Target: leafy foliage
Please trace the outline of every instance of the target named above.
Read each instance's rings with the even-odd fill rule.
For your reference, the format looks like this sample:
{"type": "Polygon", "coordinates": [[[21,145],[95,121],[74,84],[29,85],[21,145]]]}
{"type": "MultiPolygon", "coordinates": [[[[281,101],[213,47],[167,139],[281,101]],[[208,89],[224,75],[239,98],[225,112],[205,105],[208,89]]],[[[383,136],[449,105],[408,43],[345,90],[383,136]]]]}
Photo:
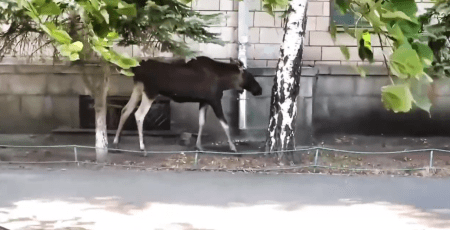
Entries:
{"type": "Polygon", "coordinates": [[[209,32],[206,27],[219,23],[221,19],[220,14],[215,14],[205,15],[195,11],[190,10],[186,5],[176,0],[132,1],[126,0],[132,2],[136,2],[137,10],[137,17],[121,20],[116,29],[122,36],[118,44],[125,45],[137,45],[143,47],[144,53],[156,47],[162,51],[170,51],[178,55],[187,56],[191,56],[196,53],[191,51],[187,43],[181,37],[199,42],[206,43],[224,44],[221,40],[217,38],[217,34],[209,32]]]}
{"type": "Polygon", "coordinates": [[[394,112],[406,112],[412,109],[412,102],[414,101],[413,97],[407,84],[402,84],[400,85],[391,85],[382,87],[382,101],[384,105],[386,108],[394,110],[394,112]]]}
{"type": "Polygon", "coordinates": [[[273,16],[274,14],[274,9],[278,7],[279,8],[285,8],[289,5],[289,1],[291,0],[261,0],[263,4],[263,9],[268,13],[273,16]]]}
{"type": "Polygon", "coordinates": [[[427,45],[431,48],[432,52],[426,51],[429,53],[421,52],[428,57],[434,56],[434,59],[431,58],[432,64],[428,69],[428,74],[434,78],[441,78],[450,76],[450,2],[441,0],[438,0],[433,7],[429,8],[424,14],[419,17],[419,20],[421,24],[421,35],[420,39],[423,45],[427,45]]]}
{"type": "MultiPolygon", "coordinates": [[[[402,84],[396,85],[387,86],[382,89],[382,101],[386,108],[398,112],[407,112],[411,110],[413,104],[430,113],[431,104],[426,95],[419,94],[413,91],[428,85],[433,81],[427,73],[427,69],[431,66],[434,59],[433,51],[424,40],[421,31],[421,24],[416,16],[417,10],[417,6],[414,0],[335,0],[336,5],[342,14],[351,13],[356,15],[361,19],[365,19],[372,27],[373,31],[379,39],[381,44],[388,44],[389,47],[382,47],[383,51],[388,48],[392,50],[392,54],[388,57],[384,52],[386,65],[392,74],[403,80],[402,84]],[[380,40],[384,36],[385,41],[380,40]]],[[[358,28],[358,20],[353,30],[346,29],[345,31],[357,39],[358,44],[358,53],[361,60],[368,59],[371,63],[373,60],[373,51],[370,42],[370,36],[369,31],[358,28]]],[[[336,28],[331,29],[332,37],[335,38],[336,28]]]]}
{"type": "Polygon", "coordinates": [[[218,15],[204,15],[192,11],[184,4],[176,0],[157,0],[153,1],[123,0],[0,0],[0,24],[9,26],[8,30],[0,32],[0,55],[2,56],[23,46],[19,44],[28,42],[17,38],[23,37],[30,38],[38,34],[39,40],[44,40],[46,45],[52,45],[58,50],[58,54],[68,58],[72,61],[81,60],[88,60],[92,58],[91,51],[95,52],[98,56],[120,68],[122,73],[128,76],[134,75],[128,69],[138,65],[138,60],[116,51],[112,48],[115,42],[121,45],[136,45],[143,48],[144,53],[156,49],[164,51],[170,51],[177,55],[189,56],[194,54],[180,37],[185,37],[198,42],[208,42],[223,44],[216,34],[207,31],[207,27],[219,21],[218,15]]]}

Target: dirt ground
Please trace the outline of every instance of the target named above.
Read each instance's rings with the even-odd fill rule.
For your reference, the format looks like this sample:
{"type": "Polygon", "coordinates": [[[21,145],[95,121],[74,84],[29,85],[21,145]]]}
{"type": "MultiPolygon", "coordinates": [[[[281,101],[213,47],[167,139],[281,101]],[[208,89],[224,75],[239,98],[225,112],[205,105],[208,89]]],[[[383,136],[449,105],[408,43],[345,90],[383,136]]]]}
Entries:
{"type": "MultiPolygon", "coordinates": [[[[341,174],[380,175],[407,176],[450,176],[450,152],[433,151],[433,167],[430,171],[430,150],[411,153],[381,154],[353,154],[330,150],[299,150],[293,154],[295,162],[280,163],[275,157],[263,155],[244,155],[249,152],[259,152],[264,150],[264,142],[252,142],[245,140],[236,140],[237,149],[242,155],[231,153],[226,142],[213,142],[204,137],[204,147],[206,151],[228,152],[229,155],[188,152],[195,150],[195,137],[180,139],[180,137],[145,137],[147,151],[177,151],[182,153],[173,154],[163,153],[149,153],[146,158],[138,149],[138,138],[134,136],[124,136],[121,141],[120,149],[132,150],[137,152],[111,152],[108,156],[106,165],[96,165],[96,157],[94,149],[77,148],[77,155],[75,160],[74,148],[52,148],[44,146],[67,145],[77,145],[94,146],[94,136],[85,134],[10,135],[2,134],[0,138],[0,145],[17,145],[21,146],[42,145],[42,148],[22,148],[0,147],[0,167],[13,169],[17,168],[24,169],[36,167],[45,167],[49,169],[76,167],[87,168],[113,167],[119,170],[188,170],[221,171],[233,172],[238,171],[260,173],[318,173],[341,174]],[[317,165],[330,167],[331,168],[313,167],[317,153],[317,165]],[[31,164],[25,162],[36,162],[31,164]]],[[[353,136],[331,135],[317,138],[318,147],[365,152],[384,152],[435,148],[449,150],[450,137],[432,137],[424,138],[369,136],[353,136]]],[[[112,136],[108,141],[112,144],[112,136]]],[[[298,149],[307,148],[299,146],[298,149]]]]}

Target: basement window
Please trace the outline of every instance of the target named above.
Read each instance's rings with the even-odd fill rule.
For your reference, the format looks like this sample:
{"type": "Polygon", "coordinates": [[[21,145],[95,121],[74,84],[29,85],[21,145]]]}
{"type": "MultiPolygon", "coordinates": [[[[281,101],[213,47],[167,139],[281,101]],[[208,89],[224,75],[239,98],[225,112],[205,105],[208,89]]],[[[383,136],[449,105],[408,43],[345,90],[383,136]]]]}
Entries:
{"type": "MultiPolygon", "coordinates": [[[[358,16],[348,13],[344,15],[343,16],[335,4],[335,1],[333,0],[330,5],[331,5],[330,13],[331,17],[330,21],[331,20],[334,21],[336,25],[336,27],[341,29],[345,26],[348,26],[348,28],[354,28],[355,26],[356,21],[358,20],[358,16]]],[[[371,24],[364,19],[362,17],[358,24],[358,28],[371,28],[371,24]]]]}

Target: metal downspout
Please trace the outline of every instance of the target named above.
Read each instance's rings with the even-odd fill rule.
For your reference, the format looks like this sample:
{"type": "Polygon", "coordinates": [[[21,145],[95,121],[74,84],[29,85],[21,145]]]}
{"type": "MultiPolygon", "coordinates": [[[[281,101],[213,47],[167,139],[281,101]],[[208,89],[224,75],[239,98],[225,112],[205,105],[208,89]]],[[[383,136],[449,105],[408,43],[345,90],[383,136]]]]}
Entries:
{"type": "MultiPolygon", "coordinates": [[[[244,63],[244,67],[247,68],[247,46],[249,38],[248,39],[249,29],[248,23],[249,21],[249,11],[247,5],[247,0],[239,1],[238,16],[238,42],[239,46],[238,55],[238,59],[244,63]]],[[[246,111],[247,105],[247,92],[244,90],[239,96],[239,129],[246,129],[247,127],[246,111]]]]}

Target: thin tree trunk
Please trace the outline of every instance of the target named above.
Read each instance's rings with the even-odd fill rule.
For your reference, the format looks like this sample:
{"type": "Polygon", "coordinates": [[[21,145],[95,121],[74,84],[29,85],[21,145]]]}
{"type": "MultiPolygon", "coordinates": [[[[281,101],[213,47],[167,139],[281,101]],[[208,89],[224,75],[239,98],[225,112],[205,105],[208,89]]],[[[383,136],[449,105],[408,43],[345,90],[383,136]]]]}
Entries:
{"type": "Polygon", "coordinates": [[[111,75],[110,65],[106,61],[102,60],[101,65],[103,71],[103,75],[101,76],[89,74],[85,73],[85,68],[83,68],[83,79],[85,84],[89,90],[91,95],[94,99],[95,121],[96,129],[95,135],[96,139],[95,143],[96,151],[96,158],[97,162],[101,163],[105,163],[107,160],[108,151],[107,126],[106,120],[107,110],[107,94],[108,86],[111,75]]]}
{"type": "Polygon", "coordinates": [[[96,156],[97,162],[102,163],[106,162],[108,150],[107,125],[106,121],[107,109],[107,94],[109,80],[111,76],[110,65],[105,61],[103,59],[101,63],[103,71],[103,77],[100,81],[96,92],[94,92],[95,98],[94,97],[95,105],[96,132],[96,144],[95,142],[96,150],[96,156]]]}
{"type": "MultiPolygon", "coordinates": [[[[301,64],[303,49],[303,43],[306,27],[306,22],[307,0],[292,0],[289,7],[287,23],[285,24],[283,42],[280,50],[281,56],[278,62],[277,69],[272,92],[267,142],[266,143],[266,150],[270,152],[284,150],[290,150],[295,148],[295,139],[294,139],[297,110],[297,97],[299,93],[300,86],[301,64]]],[[[282,153],[278,154],[279,160],[283,157],[282,153]]]]}

